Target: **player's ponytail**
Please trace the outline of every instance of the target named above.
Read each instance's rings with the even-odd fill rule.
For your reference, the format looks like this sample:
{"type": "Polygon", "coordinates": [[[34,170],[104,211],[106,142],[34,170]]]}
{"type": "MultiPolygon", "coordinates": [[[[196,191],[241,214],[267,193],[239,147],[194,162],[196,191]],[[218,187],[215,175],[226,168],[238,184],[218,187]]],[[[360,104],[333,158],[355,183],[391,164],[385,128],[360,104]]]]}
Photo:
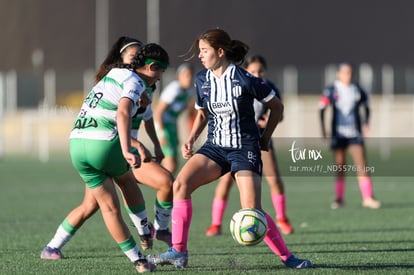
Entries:
{"type": "Polygon", "coordinates": [[[227,59],[233,63],[240,65],[244,62],[244,59],[249,49],[249,48],[246,44],[241,41],[237,40],[231,40],[230,46],[229,50],[225,52],[227,59]]]}
{"type": "Polygon", "coordinates": [[[137,39],[125,36],[120,36],[117,40],[112,46],[104,61],[100,66],[95,76],[95,81],[98,82],[114,67],[120,67],[122,63],[122,54],[128,47],[132,46],[136,46],[140,47],[144,44],[137,39]]]}
{"type": "Polygon", "coordinates": [[[208,30],[201,35],[199,37],[193,44],[188,52],[184,56],[189,55],[189,58],[184,59],[187,61],[191,59],[196,56],[199,46],[199,41],[204,40],[208,42],[215,50],[223,49],[225,53],[225,57],[232,63],[239,65],[243,63],[245,57],[249,49],[247,45],[241,41],[237,40],[232,40],[227,32],[221,29],[217,28],[208,30]]]}

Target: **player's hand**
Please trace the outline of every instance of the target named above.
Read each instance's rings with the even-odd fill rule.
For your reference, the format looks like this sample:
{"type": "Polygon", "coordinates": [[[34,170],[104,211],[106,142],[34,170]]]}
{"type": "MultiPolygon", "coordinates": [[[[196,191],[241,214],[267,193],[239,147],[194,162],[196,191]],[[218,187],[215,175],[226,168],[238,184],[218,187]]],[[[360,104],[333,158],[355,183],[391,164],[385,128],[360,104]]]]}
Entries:
{"type": "Polygon", "coordinates": [[[152,160],[152,156],[150,152],[144,145],[140,144],[140,146],[137,146],[137,148],[139,155],[143,163],[150,162],[152,160]]]}
{"type": "Polygon", "coordinates": [[[265,114],[262,115],[257,121],[258,126],[263,129],[266,127],[269,117],[269,115],[265,113],[265,114]]]}
{"type": "Polygon", "coordinates": [[[367,124],[363,124],[362,129],[363,138],[364,137],[368,137],[370,134],[370,130],[368,125],[367,124]]]}
{"type": "Polygon", "coordinates": [[[181,148],[182,150],[182,155],[184,159],[188,159],[192,157],[193,153],[193,144],[191,143],[186,143],[184,144],[183,144],[181,148]]]}
{"type": "Polygon", "coordinates": [[[124,152],[123,155],[125,159],[131,167],[135,168],[139,168],[141,165],[141,159],[139,155],[134,154],[130,152],[124,152]]]}

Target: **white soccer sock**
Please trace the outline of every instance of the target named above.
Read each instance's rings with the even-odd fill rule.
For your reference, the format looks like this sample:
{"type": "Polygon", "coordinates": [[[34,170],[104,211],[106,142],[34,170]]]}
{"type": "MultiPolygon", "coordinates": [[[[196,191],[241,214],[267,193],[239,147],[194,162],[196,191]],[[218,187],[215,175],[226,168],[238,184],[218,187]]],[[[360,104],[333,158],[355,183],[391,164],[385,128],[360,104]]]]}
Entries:
{"type": "Polygon", "coordinates": [[[47,246],[60,249],[71,239],[73,235],[72,235],[65,231],[65,230],[62,225],[60,225],[57,230],[54,236],[51,241],[47,244],[47,246]]]}
{"type": "Polygon", "coordinates": [[[148,227],[148,222],[146,210],[143,210],[143,211],[136,213],[129,213],[129,217],[130,217],[134,225],[137,229],[139,235],[150,234],[150,231],[148,227]]]}
{"type": "Polygon", "coordinates": [[[140,254],[139,250],[137,246],[135,246],[135,247],[129,250],[125,251],[123,251],[125,255],[129,258],[131,262],[134,262],[138,260],[139,258],[140,260],[140,254]]]}
{"type": "Polygon", "coordinates": [[[155,208],[155,213],[154,228],[157,230],[163,230],[168,229],[169,223],[170,222],[171,214],[172,209],[166,209],[159,207],[161,206],[156,205],[155,208]]]}

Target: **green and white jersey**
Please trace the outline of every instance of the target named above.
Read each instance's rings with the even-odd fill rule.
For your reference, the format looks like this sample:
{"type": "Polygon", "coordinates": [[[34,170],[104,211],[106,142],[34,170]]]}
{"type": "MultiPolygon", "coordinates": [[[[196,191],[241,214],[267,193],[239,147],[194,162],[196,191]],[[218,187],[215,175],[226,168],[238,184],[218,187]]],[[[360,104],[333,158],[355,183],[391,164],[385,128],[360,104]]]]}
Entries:
{"type": "Polygon", "coordinates": [[[162,119],[164,123],[176,123],[178,117],[183,110],[187,107],[188,101],[190,97],[193,92],[193,88],[188,89],[184,91],[177,80],[170,82],[162,92],[160,97],[160,101],[165,103],[169,105],[167,109],[163,114],[162,119]]]}
{"type": "Polygon", "coordinates": [[[131,112],[131,117],[134,116],[139,108],[138,100],[143,92],[146,88],[144,81],[134,72],[128,69],[114,68],[100,81],[94,86],[86,98],[78,115],[75,121],[73,129],[70,136],[71,139],[76,138],[99,140],[111,140],[117,135],[116,116],[120,99],[125,97],[130,99],[134,102],[134,106],[131,112]]]}

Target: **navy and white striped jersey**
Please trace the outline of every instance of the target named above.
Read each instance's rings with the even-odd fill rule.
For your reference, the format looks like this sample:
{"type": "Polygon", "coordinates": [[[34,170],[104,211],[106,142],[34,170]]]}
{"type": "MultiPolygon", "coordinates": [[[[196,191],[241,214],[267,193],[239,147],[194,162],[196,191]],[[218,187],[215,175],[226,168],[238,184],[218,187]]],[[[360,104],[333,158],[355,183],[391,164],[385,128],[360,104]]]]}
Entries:
{"type": "Polygon", "coordinates": [[[369,110],[369,103],[367,93],[357,84],[353,83],[348,86],[343,85],[340,81],[335,81],[334,84],[325,89],[320,100],[320,109],[324,109],[331,105],[333,106],[332,129],[332,137],[349,138],[359,137],[362,136],[361,127],[362,122],[359,108],[363,105],[366,110],[365,124],[368,122],[369,110]]]}
{"type": "Polygon", "coordinates": [[[253,102],[255,98],[265,104],[275,96],[275,92],[261,79],[253,76],[238,66],[231,64],[220,78],[214,75],[211,71],[206,69],[198,73],[195,79],[196,93],[196,109],[207,109],[208,113],[208,141],[221,147],[240,149],[245,144],[251,144],[259,141],[259,133],[255,118],[255,114],[253,106],[253,102]]]}

